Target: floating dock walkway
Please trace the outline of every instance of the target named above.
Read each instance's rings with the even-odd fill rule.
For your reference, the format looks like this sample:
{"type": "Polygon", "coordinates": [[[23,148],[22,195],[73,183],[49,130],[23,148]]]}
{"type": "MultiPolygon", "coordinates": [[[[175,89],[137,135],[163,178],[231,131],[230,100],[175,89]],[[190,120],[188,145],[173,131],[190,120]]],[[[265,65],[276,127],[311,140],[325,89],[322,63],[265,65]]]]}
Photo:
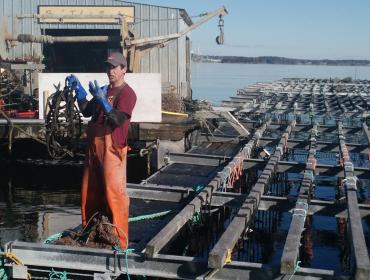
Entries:
{"type": "Polygon", "coordinates": [[[166,157],[167,165],[140,184],[127,184],[132,205],[136,200],[159,201],[163,206],[172,205],[173,212],[158,221],[131,224],[130,232],[131,246],[136,251],[126,254],[118,251],[29,243],[16,241],[8,243],[4,249],[19,257],[24,266],[7,264],[12,273],[28,272],[34,277],[47,278],[51,270],[65,271],[70,279],[109,279],[122,275],[154,277],[168,279],[308,279],[349,279],[368,280],[370,276],[369,254],[370,250],[370,200],[369,196],[370,162],[370,138],[368,114],[370,107],[370,81],[355,80],[350,82],[326,80],[284,79],[271,83],[261,83],[238,91],[238,95],[223,102],[221,108],[198,114],[198,118],[204,125],[204,131],[192,132],[194,146],[185,153],[168,153],[166,157]],[[336,221],[338,239],[342,238],[345,250],[337,259],[321,256],[327,263],[328,270],[311,264],[315,242],[319,242],[315,231],[321,225],[312,226],[312,219],[319,216],[328,217],[336,221]],[[320,181],[334,181],[334,185],[324,187],[331,190],[329,197],[320,197],[318,192],[320,181]],[[345,272],[341,273],[329,266],[331,262],[344,263],[345,272]],[[269,246],[262,246],[255,233],[261,233],[261,238],[271,238],[269,246]],[[184,244],[186,233],[190,234],[191,245],[184,244]],[[287,226],[286,231],[279,230],[284,221],[287,226]],[[195,228],[202,228],[207,238],[195,228]],[[183,245],[184,250],[175,250],[183,245]],[[276,252],[271,262],[270,255],[276,252]],[[233,112],[228,118],[226,112],[233,112]]]}

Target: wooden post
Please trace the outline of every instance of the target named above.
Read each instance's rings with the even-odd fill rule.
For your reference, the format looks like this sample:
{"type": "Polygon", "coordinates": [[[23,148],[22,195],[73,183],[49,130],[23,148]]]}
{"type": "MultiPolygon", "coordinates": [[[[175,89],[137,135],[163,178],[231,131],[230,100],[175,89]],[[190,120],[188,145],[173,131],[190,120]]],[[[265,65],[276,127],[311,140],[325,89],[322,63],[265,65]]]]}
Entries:
{"type": "Polygon", "coordinates": [[[366,135],[368,142],[368,150],[367,152],[368,156],[368,160],[370,160],[370,132],[365,120],[362,124],[363,129],[366,135]]]}
{"type": "Polygon", "coordinates": [[[42,94],[43,94],[43,100],[44,116],[43,116],[45,120],[48,113],[48,109],[47,102],[50,95],[50,92],[48,90],[44,90],[42,94]]]}
{"type": "Polygon", "coordinates": [[[122,53],[125,58],[127,58],[127,49],[125,45],[125,40],[128,39],[128,25],[126,19],[125,21],[125,16],[123,16],[120,18],[121,28],[120,32],[121,34],[121,41],[122,53]]]}
{"type": "Polygon", "coordinates": [[[139,48],[135,48],[133,54],[134,61],[133,64],[133,71],[134,73],[138,73],[140,72],[141,60],[141,50],[139,48]]]}
{"type": "Polygon", "coordinates": [[[128,69],[130,72],[134,72],[135,59],[135,55],[136,49],[135,45],[134,45],[130,47],[129,52],[129,62],[128,69]]]}

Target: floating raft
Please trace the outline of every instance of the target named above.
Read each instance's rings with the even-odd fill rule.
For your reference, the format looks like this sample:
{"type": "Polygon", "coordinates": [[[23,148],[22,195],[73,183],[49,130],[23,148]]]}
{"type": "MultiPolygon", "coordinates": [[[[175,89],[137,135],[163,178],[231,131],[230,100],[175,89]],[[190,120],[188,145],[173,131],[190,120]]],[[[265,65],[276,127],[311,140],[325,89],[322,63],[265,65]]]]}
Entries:
{"type": "MultiPolygon", "coordinates": [[[[299,265],[315,244],[310,235],[314,234],[311,224],[313,216],[337,217],[339,236],[348,241],[348,273],[342,279],[351,278],[368,280],[370,275],[369,250],[365,237],[369,238],[363,227],[364,219],[369,219],[370,211],[369,197],[363,196],[363,190],[369,189],[370,169],[370,140],[369,123],[367,115],[370,107],[370,81],[355,80],[350,82],[326,80],[284,79],[271,83],[258,84],[238,91],[238,95],[223,102],[223,107],[211,112],[203,112],[197,115],[205,125],[205,130],[193,133],[195,145],[185,153],[168,153],[166,157],[167,165],[140,184],[128,184],[128,191],[131,198],[173,204],[173,213],[151,227],[146,224],[131,225],[129,238],[135,238],[135,244],[129,244],[136,250],[128,254],[118,251],[29,243],[16,241],[8,243],[4,249],[19,257],[30,274],[41,278],[47,277],[51,269],[68,272],[68,279],[109,279],[123,274],[171,279],[308,279],[332,279],[340,276],[333,270],[299,265]],[[176,253],[171,247],[198,213],[208,215],[225,208],[232,209],[217,227],[222,228],[217,233],[211,225],[207,228],[212,238],[201,253],[176,253]],[[259,231],[261,224],[266,224],[269,232],[276,233],[282,215],[288,219],[287,235],[280,236],[283,243],[278,264],[272,265],[262,261],[264,254],[271,249],[247,243],[252,231],[259,231]],[[334,177],[333,199],[317,199],[314,195],[316,182],[334,177]],[[296,194],[291,194],[292,185],[276,183],[281,176],[287,181],[288,176],[293,176],[297,185],[296,194]],[[240,246],[246,246],[249,257],[242,259],[238,254],[240,246]],[[136,226],[135,232],[141,232],[140,237],[131,232],[136,226]],[[233,112],[231,118],[225,111],[233,112]]],[[[201,237],[194,234],[191,238],[202,247],[201,237]]],[[[16,271],[20,266],[10,265],[10,270],[16,271]]]]}

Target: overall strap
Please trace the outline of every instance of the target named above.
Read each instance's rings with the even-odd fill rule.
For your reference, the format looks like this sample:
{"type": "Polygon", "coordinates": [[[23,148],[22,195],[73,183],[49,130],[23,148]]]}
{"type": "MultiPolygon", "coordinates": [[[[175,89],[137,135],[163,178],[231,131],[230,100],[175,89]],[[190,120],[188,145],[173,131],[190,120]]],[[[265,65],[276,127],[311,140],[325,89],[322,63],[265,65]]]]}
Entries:
{"type": "Polygon", "coordinates": [[[112,102],[112,104],[115,108],[117,104],[116,105],[119,96],[123,88],[125,87],[126,83],[127,82],[122,82],[124,83],[120,86],[114,89],[114,92],[112,102]]]}

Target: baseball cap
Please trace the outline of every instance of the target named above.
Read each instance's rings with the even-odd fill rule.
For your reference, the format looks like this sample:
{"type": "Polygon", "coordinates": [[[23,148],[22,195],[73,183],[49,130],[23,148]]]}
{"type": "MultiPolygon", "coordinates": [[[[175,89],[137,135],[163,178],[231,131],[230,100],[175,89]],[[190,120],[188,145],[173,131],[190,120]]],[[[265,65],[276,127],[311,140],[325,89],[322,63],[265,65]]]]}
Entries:
{"type": "Polygon", "coordinates": [[[125,67],[127,66],[127,62],[126,59],[121,53],[115,52],[110,54],[105,62],[110,64],[116,67],[116,66],[121,65],[125,67]]]}

